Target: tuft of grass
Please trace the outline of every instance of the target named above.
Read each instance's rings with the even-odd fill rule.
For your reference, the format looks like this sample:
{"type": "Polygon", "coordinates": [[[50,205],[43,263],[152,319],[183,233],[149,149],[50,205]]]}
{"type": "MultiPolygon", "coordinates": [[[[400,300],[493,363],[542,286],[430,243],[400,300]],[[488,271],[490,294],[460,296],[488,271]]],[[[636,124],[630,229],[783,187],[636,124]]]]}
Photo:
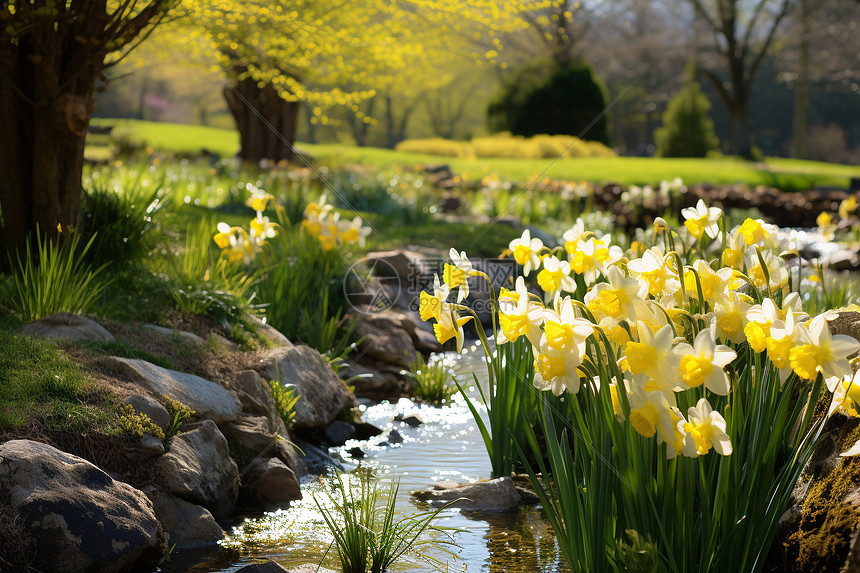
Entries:
{"type": "Polygon", "coordinates": [[[435,405],[440,405],[449,401],[458,390],[452,382],[452,377],[451,373],[440,360],[425,361],[424,356],[418,353],[415,359],[410,365],[410,370],[403,373],[415,380],[416,385],[412,391],[414,397],[421,401],[435,405]]]}
{"type": "Polygon", "coordinates": [[[268,383],[277,410],[287,430],[291,429],[295,423],[296,413],[294,408],[301,396],[298,394],[294,385],[281,385],[277,380],[269,380],[268,383]]]}
{"type": "MultiPolygon", "coordinates": [[[[428,545],[439,548],[453,543],[449,540],[421,539],[422,534],[427,530],[449,533],[448,529],[432,525],[433,521],[444,508],[398,518],[395,506],[400,484],[393,479],[387,491],[383,492],[376,481],[363,473],[358,475],[352,474],[338,474],[332,480],[332,490],[328,492],[329,507],[324,506],[318,499],[314,500],[334,538],[333,545],[340,561],[343,573],[381,573],[388,570],[391,565],[414,547],[428,545]]],[[[427,555],[421,557],[440,566],[438,561],[427,555]]]]}
{"type": "Polygon", "coordinates": [[[17,264],[12,260],[13,272],[3,284],[0,293],[4,304],[18,315],[23,322],[30,322],[59,312],[86,313],[94,304],[108,282],[104,273],[107,263],[95,268],[86,262],[86,256],[93,243],[93,237],[79,251],[80,235],[73,231],[65,231],[53,242],[43,238],[37,227],[35,253],[28,242],[23,254],[18,253],[17,264]]]}

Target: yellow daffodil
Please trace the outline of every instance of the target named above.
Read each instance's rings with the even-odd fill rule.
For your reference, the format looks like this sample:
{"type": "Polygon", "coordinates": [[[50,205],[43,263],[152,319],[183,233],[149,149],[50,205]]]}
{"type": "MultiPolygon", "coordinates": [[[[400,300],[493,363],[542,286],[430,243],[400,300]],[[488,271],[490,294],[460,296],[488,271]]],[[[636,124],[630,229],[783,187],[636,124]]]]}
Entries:
{"type": "Polygon", "coordinates": [[[850,195],[840,203],[838,210],[839,217],[843,219],[847,219],[857,208],[858,204],[855,195],[850,195]]]}
{"type": "Polygon", "coordinates": [[[573,302],[567,297],[558,303],[557,310],[547,309],[543,311],[544,330],[540,343],[540,348],[548,347],[558,351],[564,350],[574,352],[578,355],[583,355],[585,351],[585,340],[594,333],[594,326],[588,320],[576,317],[573,302]]]}
{"type": "Polygon", "coordinates": [[[534,362],[535,372],[533,382],[534,386],[543,391],[549,390],[558,397],[565,389],[574,394],[578,393],[580,386],[580,373],[578,368],[581,363],[581,357],[575,348],[571,350],[566,349],[562,350],[553,349],[548,345],[544,345],[535,355],[534,362]]]}
{"type": "Polygon", "coordinates": [[[680,287],[677,272],[672,268],[673,258],[672,253],[664,255],[658,248],[652,248],[645,251],[640,258],[629,261],[627,267],[631,277],[645,279],[649,285],[649,293],[657,299],[661,298],[666,294],[674,294],[680,287]]]}
{"type": "Polygon", "coordinates": [[[538,273],[537,278],[538,283],[543,290],[548,293],[554,293],[562,290],[573,293],[576,289],[576,284],[574,280],[570,275],[571,269],[568,261],[560,261],[556,256],[548,256],[543,259],[543,269],[538,273]]]}
{"type": "Polygon", "coordinates": [[[648,281],[625,277],[617,266],[609,267],[607,277],[607,282],[595,285],[584,297],[584,302],[592,312],[597,320],[607,316],[613,318],[627,318],[631,320],[637,320],[649,315],[650,311],[644,301],[648,294],[649,285],[648,281]]]}
{"type": "Polygon", "coordinates": [[[541,327],[543,320],[544,307],[539,303],[530,299],[523,277],[518,277],[516,283],[516,298],[510,296],[500,297],[499,302],[499,325],[500,329],[497,335],[497,343],[501,344],[518,339],[521,336],[526,336],[534,347],[539,347],[542,334],[541,327]]]}
{"type": "Polygon", "coordinates": [[[744,250],[739,237],[739,233],[735,231],[726,235],[725,247],[721,255],[721,262],[724,267],[728,267],[738,271],[742,270],[744,261],[744,250]]]}
{"type": "Polygon", "coordinates": [[[847,357],[860,350],[860,343],[855,339],[845,335],[831,335],[826,316],[822,314],[813,318],[807,326],[798,327],[799,337],[798,344],[789,351],[789,360],[791,367],[799,377],[810,380],[814,380],[820,371],[829,390],[832,393],[840,379],[852,373],[847,357]]]}
{"type": "Polygon", "coordinates": [[[744,333],[752,349],[756,352],[764,352],[767,348],[771,325],[776,321],[780,320],[779,311],[774,301],[770,298],[766,298],[759,304],[750,307],[746,314],[747,323],[744,329],[744,333]]]}
{"type": "Polygon", "coordinates": [[[580,241],[585,239],[591,233],[585,231],[583,219],[578,218],[572,227],[565,232],[562,237],[564,244],[564,248],[568,255],[568,256],[572,255],[580,241]]]}
{"type": "Polygon", "coordinates": [[[678,344],[672,351],[679,357],[679,365],[681,377],[686,386],[694,388],[704,385],[707,389],[716,394],[724,396],[728,395],[730,387],[728,378],[724,370],[725,366],[732,362],[737,356],[735,351],[726,346],[716,344],[711,329],[703,329],[698,334],[692,346],[687,343],[678,344]]]}
{"type": "Polygon", "coordinates": [[[540,266],[539,253],[543,247],[543,242],[537,238],[531,238],[530,230],[526,228],[521,237],[510,242],[509,247],[512,252],[517,264],[522,265],[524,275],[528,276],[532,270],[537,270],[540,266]]]}
{"type": "Polygon", "coordinates": [[[684,224],[690,234],[699,241],[705,233],[711,238],[716,238],[719,232],[718,222],[722,214],[722,210],[716,207],[707,207],[703,200],[700,198],[695,208],[684,208],[681,213],[685,219],[684,224]]]}
{"type": "Polygon", "coordinates": [[[682,427],[685,434],[684,441],[683,454],[688,457],[694,457],[707,454],[712,448],[718,453],[725,456],[732,454],[732,445],[729,437],[726,433],[726,422],[719,412],[713,410],[707,399],[703,398],[698,401],[697,406],[689,408],[686,422],[681,422],[682,427]]]}
{"type": "Polygon", "coordinates": [[[662,436],[670,436],[674,434],[671,412],[671,405],[664,394],[658,390],[647,391],[643,386],[637,383],[632,383],[629,396],[630,410],[629,421],[637,433],[647,438],[654,437],[659,426],[662,436]]]}
{"type": "Polygon", "coordinates": [[[679,358],[673,351],[674,332],[670,324],[665,325],[655,333],[644,321],[637,322],[638,342],[628,342],[625,349],[625,355],[630,373],[634,375],[643,374],[654,380],[662,391],[668,395],[679,385],[680,379],[678,368],[679,358]]]}
{"type": "Polygon", "coordinates": [[[273,195],[267,193],[261,189],[254,187],[251,188],[252,193],[246,203],[251,208],[258,212],[258,216],[265,210],[269,201],[274,199],[273,195]]]}

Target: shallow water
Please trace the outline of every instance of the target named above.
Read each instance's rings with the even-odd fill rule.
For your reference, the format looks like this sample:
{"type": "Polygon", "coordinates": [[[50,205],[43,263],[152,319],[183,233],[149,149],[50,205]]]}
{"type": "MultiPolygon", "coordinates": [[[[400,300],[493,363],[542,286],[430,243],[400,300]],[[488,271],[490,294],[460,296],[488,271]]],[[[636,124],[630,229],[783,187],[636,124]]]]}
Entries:
{"type": "MultiPolygon", "coordinates": [[[[403,443],[391,446],[378,445],[383,436],[364,442],[349,442],[340,450],[347,469],[363,468],[372,472],[386,487],[392,477],[399,479],[398,510],[403,515],[422,511],[412,501],[409,491],[425,489],[440,480],[474,481],[490,477],[490,465],[479,431],[465,402],[459,396],[452,404],[441,408],[417,405],[406,399],[394,404],[386,402],[365,409],[363,419],[385,430],[396,428],[404,438],[403,443]],[[392,420],[397,413],[418,415],[425,422],[416,429],[392,420]],[[352,460],[345,451],[354,446],[360,446],[367,455],[361,460],[352,460]]],[[[455,509],[444,510],[434,524],[461,530],[452,538],[457,547],[449,547],[451,554],[425,545],[421,553],[441,561],[442,567],[433,566],[414,551],[395,564],[391,571],[449,571],[533,573],[568,570],[560,562],[552,530],[537,507],[524,507],[512,513],[464,514],[455,509]]],[[[323,557],[332,540],[312,497],[325,501],[320,480],[303,483],[304,499],[287,509],[247,519],[233,528],[222,548],[195,552],[179,552],[163,567],[163,571],[232,572],[250,563],[271,559],[287,567],[310,562],[339,570],[333,550],[323,557]]],[[[460,355],[449,354],[444,357],[464,383],[469,381],[473,371],[485,380],[486,374],[482,350],[473,348],[460,355]]]]}

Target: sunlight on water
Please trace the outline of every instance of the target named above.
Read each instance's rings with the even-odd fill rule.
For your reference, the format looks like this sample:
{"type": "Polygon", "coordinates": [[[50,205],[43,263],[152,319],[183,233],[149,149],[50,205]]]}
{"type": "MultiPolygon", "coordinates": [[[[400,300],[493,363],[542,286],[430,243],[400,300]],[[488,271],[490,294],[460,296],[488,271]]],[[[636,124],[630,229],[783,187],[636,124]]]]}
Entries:
{"type": "MultiPolygon", "coordinates": [[[[384,434],[368,441],[350,441],[344,447],[330,450],[333,455],[339,454],[348,470],[364,469],[380,479],[383,489],[393,476],[401,482],[396,506],[402,515],[416,513],[422,510],[413,503],[409,492],[430,487],[437,480],[472,482],[490,477],[490,465],[480,434],[465,401],[458,395],[451,404],[440,408],[416,404],[406,399],[393,403],[386,402],[364,409],[362,419],[384,430],[396,429],[403,437],[403,443],[388,445],[384,434]],[[418,416],[424,423],[416,428],[392,420],[397,414],[418,416]],[[367,456],[354,461],[347,452],[352,447],[360,447],[367,456]]],[[[286,509],[247,519],[230,530],[220,550],[196,555],[178,555],[174,565],[166,565],[165,571],[188,570],[194,562],[194,571],[231,572],[249,563],[271,559],[287,567],[310,562],[338,570],[334,549],[323,558],[332,539],[313,498],[327,504],[323,480],[313,479],[303,484],[304,499],[286,509]]],[[[466,515],[455,509],[444,510],[435,524],[460,529],[454,540],[458,546],[451,548],[453,555],[424,545],[422,551],[446,564],[442,571],[556,572],[560,570],[557,549],[551,529],[538,508],[525,507],[516,512],[466,515]]],[[[478,345],[461,354],[447,353],[441,357],[473,395],[477,395],[471,372],[476,372],[480,383],[486,384],[486,362],[478,345]]],[[[414,552],[393,566],[392,571],[430,572],[438,570],[414,552]]]]}

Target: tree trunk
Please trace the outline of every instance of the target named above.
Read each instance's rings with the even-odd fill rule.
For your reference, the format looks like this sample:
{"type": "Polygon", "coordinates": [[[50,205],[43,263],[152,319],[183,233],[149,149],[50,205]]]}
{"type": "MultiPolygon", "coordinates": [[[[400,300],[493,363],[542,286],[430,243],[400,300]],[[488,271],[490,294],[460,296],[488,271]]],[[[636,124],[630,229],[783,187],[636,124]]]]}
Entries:
{"type": "Polygon", "coordinates": [[[6,246],[10,251],[20,251],[37,226],[42,237],[53,239],[58,233],[58,224],[64,229],[76,225],[80,210],[82,173],[85,137],[91,114],[95,106],[91,96],[96,78],[102,67],[103,54],[87,54],[89,61],[69,75],[67,55],[42,49],[47,42],[30,44],[30,38],[22,38],[17,51],[17,58],[0,63],[0,77],[17,78],[18,82],[0,81],[0,200],[3,218],[3,233],[6,246]]]}
{"type": "Polygon", "coordinates": [[[288,101],[281,98],[273,86],[269,85],[260,88],[253,79],[247,78],[236,83],[234,87],[225,87],[224,94],[228,107],[235,120],[240,136],[240,150],[238,156],[243,162],[258,163],[264,160],[276,161],[288,161],[293,157],[300,102],[288,101]]]}
{"type": "Polygon", "coordinates": [[[810,8],[808,0],[801,0],[800,8],[801,28],[802,26],[799,50],[799,63],[798,76],[795,89],[793,128],[793,136],[794,157],[803,159],[807,157],[808,152],[807,147],[808,114],[809,100],[809,59],[811,30],[810,25],[810,8]]]}

